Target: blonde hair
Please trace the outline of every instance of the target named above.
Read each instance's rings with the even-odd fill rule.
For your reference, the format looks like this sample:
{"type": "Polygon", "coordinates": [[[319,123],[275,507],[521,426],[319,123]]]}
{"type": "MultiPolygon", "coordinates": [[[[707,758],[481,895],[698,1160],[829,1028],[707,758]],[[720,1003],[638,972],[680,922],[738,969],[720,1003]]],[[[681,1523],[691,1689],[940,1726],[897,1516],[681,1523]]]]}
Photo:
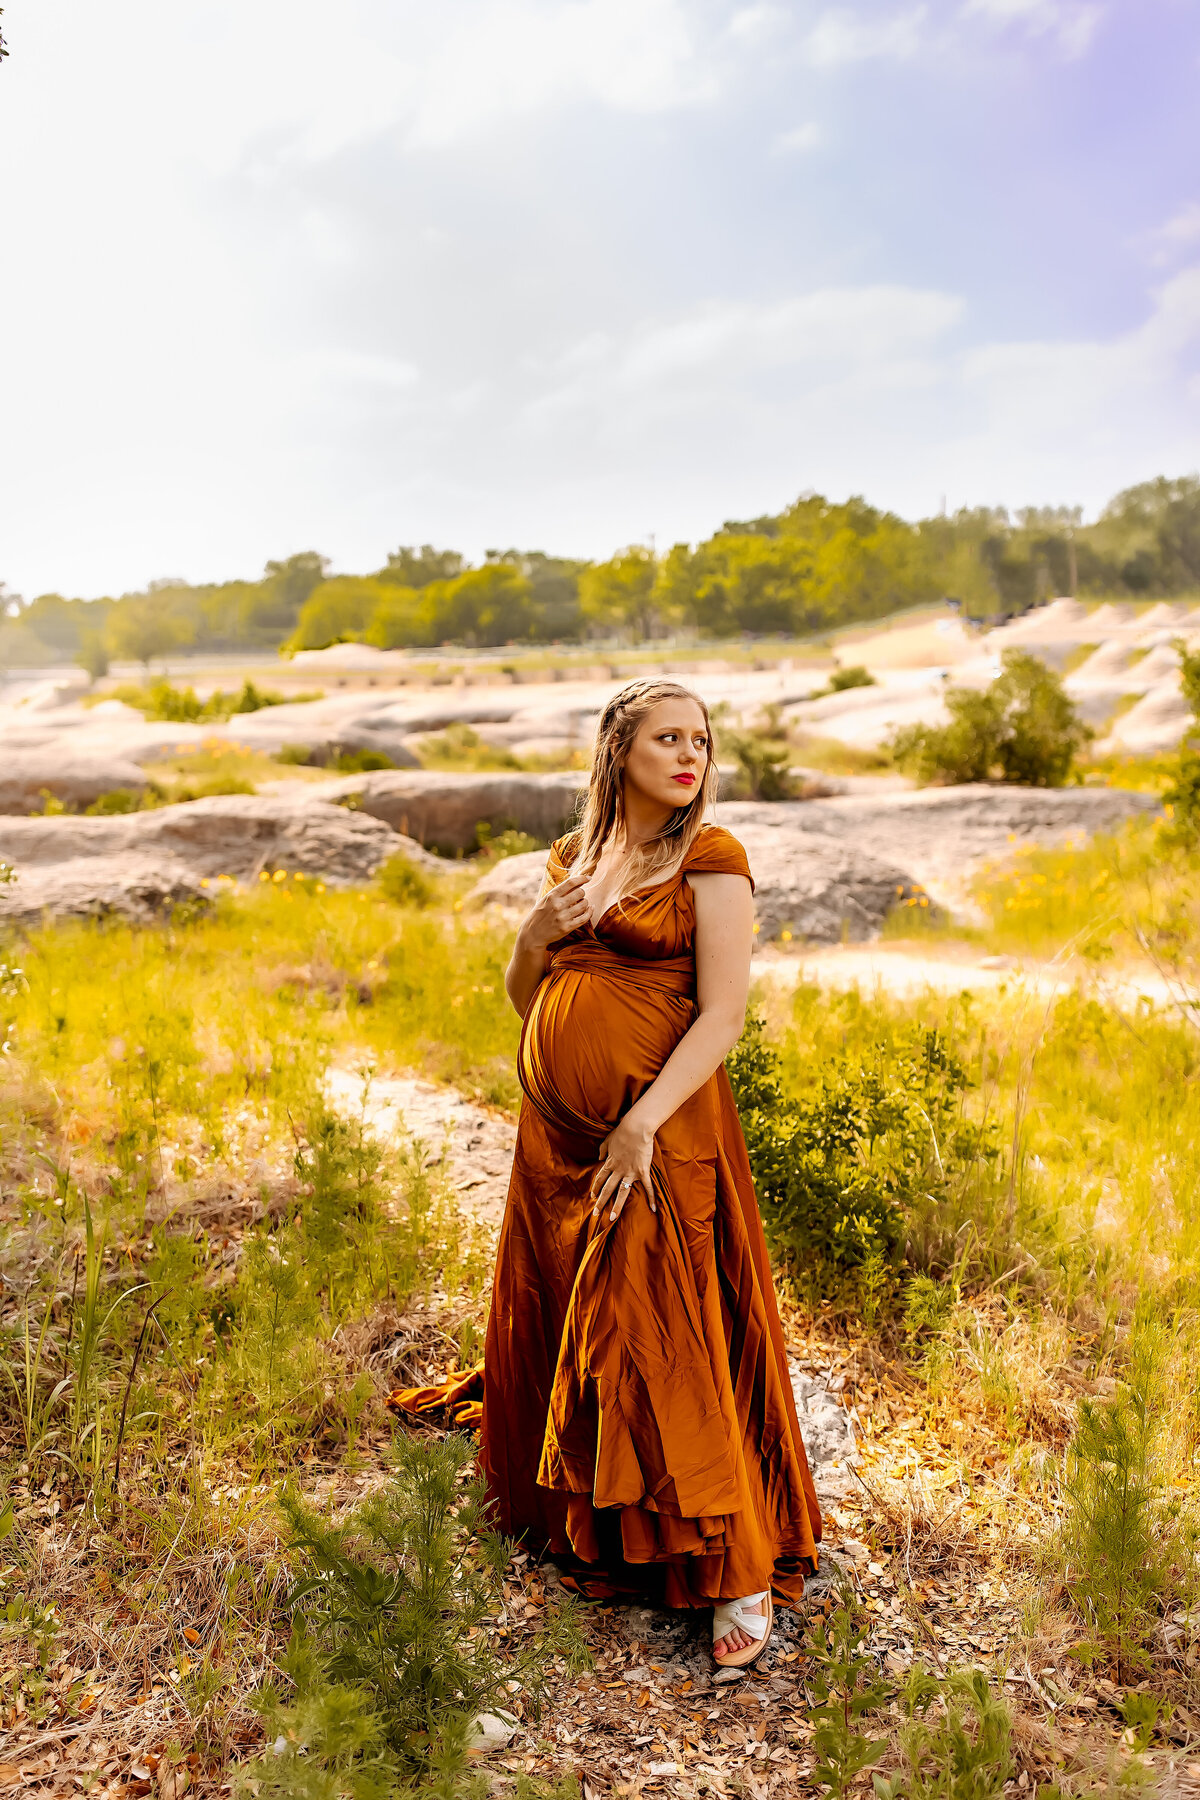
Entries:
{"type": "Polygon", "coordinates": [[[643,677],[627,685],[607,702],[597,726],[590,780],[570,850],[572,874],[591,874],[605,844],[624,817],[623,767],[640,725],[650,711],[662,701],[679,698],[696,704],[702,712],[708,743],[708,763],[696,793],[687,804],[676,809],[658,837],[632,850],[615,904],[642,887],[670,879],[680,869],[705,822],[704,815],[716,798],[718,781],[715,746],[708,706],[698,694],[674,681],[643,677]]]}

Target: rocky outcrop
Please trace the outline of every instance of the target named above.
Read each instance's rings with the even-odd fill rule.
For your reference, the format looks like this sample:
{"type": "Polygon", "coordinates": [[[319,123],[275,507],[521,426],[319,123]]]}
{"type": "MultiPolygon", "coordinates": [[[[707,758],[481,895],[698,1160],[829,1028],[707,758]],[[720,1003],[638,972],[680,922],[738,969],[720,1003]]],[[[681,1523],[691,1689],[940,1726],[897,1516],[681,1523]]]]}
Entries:
{"type": "MultiPolygon", "coordinates": [[[[817,942],[839,942],[845,937],[860,939],[873,936],[899,892],[907,892],[911,884],[903,870],[847,845],[817,844],[801,834],[769,833],[748,824],[737,830],[746,845],[756,880],[756,915],[760,940],[769,941],[787,931],[796,938],[817,942]]],[[[472,889],[468,903],[473,907],[495,904],[526,911],[538,897],[546,865],[544,851],[504,859],[472,889]]]]}
{"type": "Polygon", "coordinates": [[[495,904],[527,910],[538,899],[548,856],[544,850],[502,858],[472,889],[466,903],[472,908],[495,904]]]}
{"type": "MultiPolygon", "coordinates": [[[[1053,843],[1115,829],[1132,816],[1158,809],[1154,796],[1104,788],[1032,789],[976,786],[858,794],[784,804],[730,803],[720,806],[718,819],[744,843],[756,881],[756,912],[761,943],[789,934],[818,944],[874,937],[891,907],[918,888],[949,910],[969,914],[971,882],[984,862],[1004,859],[1023,843],[1053,843]]],[[[470,905],[500,904],[525,910],[536,899],[545,865],[543,852],[510,858],[494,867],[471,892],[470,905]]]]}
{"type": "Polygon", "coordinates": [[[131,815],[90,818],[63,816],[0,820],[0,859],[16,867],[17,882],[0,889],[0,919],[25,920],[41,915],[78,916],[112,912],[139,920],[183,900],[198,901],[210,892],[209,884],[221,875],[243,882],[280,870],[316,876],[333,885],[366,881],[398,849],[425,868],[439,866],[418,844],[397,834],[382,821],[300,795],[296,798],[248,796],[215,797],[131,815]]]}
{"type": "Polygon", "coordinates": [[[952,910],[969,909],[971,883],[983,863],[1004,860],[1022,845],[1058,843],[1116,829],[1129,818],[1158,810],[1159,801],[1152,795],[1108,788],[1031,789],[980,784],[879,794],[838,796],[804,803],[732,803],[720,809],[720,821],[745,841],[754,869],[773,867],[777,844],[804,844],[819,859],[837,848],[852,849],[904,872],[906,879],[923,887],[936,902],[952,910]]]}
{"type": "Polygon", "coordinates": [[[25,815],[44,811],[47,794],[75,811],[88,807],[103,795],[120,789],[142,794],[148,785],[146,774],[135,763],[123,758],[81,755],[49,746],[41,750],[9,751],[0,763],[0,815],[25,815]]]}
{"type": "Polygon", "coordinates": [[[207,906],[211,893],[197,873],[170,857],[154,859],[136,855],[115,854],[73,858],[22,868],[16,884],[0,888],[0,922],[31,925],[44,918],[65,919],[120,917],[142,925],[182,905],[207,906]]]}
{"type": "Polygon", "coordinates": [[[486,822],[495,832],[511,827],[542,839],[554,840],[567,826],[588,778],[583,774],[452,773],[385,771],[347,778],[320,786],[321,799],[353,804],[359,815],[377,819],[428,847],[448,854],[477,848],[477,826],[486,822]]]}

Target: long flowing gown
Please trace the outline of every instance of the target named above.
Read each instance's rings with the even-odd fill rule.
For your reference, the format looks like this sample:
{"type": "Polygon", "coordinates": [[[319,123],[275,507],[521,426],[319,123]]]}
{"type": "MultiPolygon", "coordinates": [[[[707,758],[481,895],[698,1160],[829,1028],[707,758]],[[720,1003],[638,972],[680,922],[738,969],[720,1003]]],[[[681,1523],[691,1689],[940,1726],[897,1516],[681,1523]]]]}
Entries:
{"type": "MultiPolygon", "coordinates": [[[[596,922],[556,944],[525,1021],[518,1057],[523,1098],[485,1346],[480,1460],[502,1529],[626,1584],[639,1583],[672,1607],[702,1606],[763,1591],[796,1603],[816,1562],[821,1521],[796,1414],[781,1327],[746,1149],[727,1076],[719,1069],[658,1131],[653,1162],[656,1213],[636,1188],[616,1223],[593,1219],[589,1188],[603,1138],[654,1080],[696,1017],[693,873],[734,872],[752,880],[742,845],[722,828],[705,827],[676,877],[626,898],[596,922]]],[[[453,1396],[445,1388],[397,1395],[406,1410],[420,1412],[453,1396]]],[[[568,874],[570,838],[552,846],[547,879],[556,884],[568,874]]],[[[456,1397],[468,1398],[476,1383],[462,1383],[456,1397]]]]}

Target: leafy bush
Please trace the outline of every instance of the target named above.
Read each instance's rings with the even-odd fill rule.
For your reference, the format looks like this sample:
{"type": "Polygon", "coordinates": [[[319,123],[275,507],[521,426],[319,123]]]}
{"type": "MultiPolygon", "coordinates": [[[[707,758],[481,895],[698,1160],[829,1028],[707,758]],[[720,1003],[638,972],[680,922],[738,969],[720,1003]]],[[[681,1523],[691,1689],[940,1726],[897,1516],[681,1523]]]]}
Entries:
{"type": "Polygon", "coordinates": [[[483,1482],[462,1477],[475,1458],[474,1440],[457,1434],[440,1441],[399,1437],[393,1445],[393,1480],[339,1524],[313,1510],[291,1490],[280,1501],[305,1572],[287,1597],[295,1622],[287,1666],[296,1691],[290,1706],[269,1690],[263,1703],[274,1747],[247,1771],[247,1785],[274,1794],[468,1794],[468,1740],[474,1718],[503,1705],[538,1714],[555,1659],[565,1659],[576,1671],[586,1663],[570,1604],[546,1611],[543,1632],[507,1654],[501,1653],[494,1622],[504,1610],[503,1578],[511,1547],[489,1527],[483,1482]]]}
{"type": "Polygon", "coordinates": [[[1200,652],[1190,652],[1184,639],[1175,639],[1174,645],[1180,660],[1182,693],[1193,714],[1193,724],[1186,733],[1171,774],[1170,782],[1163,794],[1163,802],[1171,823],[1171,835],[1180,842],[1193,846],[1200,837],[1200,729],[1200,652]]]}
{"type": "Polygon", "coordinates": [[[338,773],[351,774],[392,769],[396,766],[392,758],[384,752],[368,748],[339,749],[330,756],[326,766],[338,773]]]}
{"type": "Polygon", "coordinates": [[[396,852],[383,863],[377,873],[376,879],[386,897],[398,905],[423,909],[435,904],[440,897],[435,881],[402,852],[396,852]]]}
{"type": "Polygon", "coordinates": [[[248,678],[235,696],[217,689],[205,701],[199,698],[192,687],[175,688],[164,677],[144,685],[128,684],[118,687],[113,695],[99,698],[114,697],[142,713],[149,720],[165,722],[197,722],[205,720],[222,720],[274,706],[318,699],[323,696],[316,692],[287,695],[269,690],[261,690],[248,678]]]}
{"type": "Polygon", "coordinates": [[[827,686],[827,693],[835,693],[853,689],[877,685],[876,679],[865,666],[858,665],[838,668],[830,677],[827,686]]]}
{"type": "Polygon", "coordinates": [[[1008,649],[1002,657],[1002,672],[983,692],[950,687],[944,698],[951,720],[944,726],[912,725],[893,732],[889,747],[897,765],[923,783],[957,784],[992,780],[1034,786],[1062,786],[1070,774],[1076,757],[1092,736],[1091,730],[1080,719],[1057,674],[1031,653],[1008,649]]]}
{"type": "Polygon", "coordinates": [[[1170,821],[1171,834],[1177,841],[1191,845],[1200,839],[1200,749],[1185,744],[1181,749],[1170,781],[1163,793],[1163,804],[1170,821]]]}
{"type": "Polygon", "coordinates": [[[497,831],[489,821],[479,821],[475,829],[478,858],[482,861],[498,861],[511,856],[529,853],[545,846],[545,842],[510,825],[497,831]]]}
{"type": "Polygon", "coordinates": [[[523,766],[519,758],[507,748],[490,744],[469,724],[456,722],[442,730],[420,738],[418,752],[422,766],[431,769],[483,771],[492,770],[520,770],[523,766]]]}
{"type": "Polygon", "coordinates": [[[797,798],[797,787],[790,774],[792,748],[782,723],[779,705],[768,705],[765,710],[765,725],[760,731],[746,732],[731,729],[724,723],[728,708],[722,703],[714,711],[714,721],[720,729],[718,750],[732,754],[739,768],[730,797],[776,802],[797,798]]]}
{"type": "Polygon", "coordinates": [[[84,810],[87,816],[109,816],[133,813],[143,809],[145,803],[143,794],[137,790],[120,788],[102,794],[84,810]]]}
{"type": "Polygon", "coordinates": [[[961,1106],[971,1081],[939,1030],[914,1030],[896,1046],[877,1045],[872,1055],[844,1055],[823,1070],[812,1092],[795,1098],[784,1094],[778,1054],[764,1041],[762,1021],[753,1017],[726,1064],[739,1109],[767,1234],[808,1286],[830,1298],[854,1299],[869,1316],[896,1287],[905,1256],[935,1266],[951,1255],[956,1225],[971,1205],[979,1180],[994,1180],[1000,1156],[993,1127],[966,1120],[961,1106]]]}

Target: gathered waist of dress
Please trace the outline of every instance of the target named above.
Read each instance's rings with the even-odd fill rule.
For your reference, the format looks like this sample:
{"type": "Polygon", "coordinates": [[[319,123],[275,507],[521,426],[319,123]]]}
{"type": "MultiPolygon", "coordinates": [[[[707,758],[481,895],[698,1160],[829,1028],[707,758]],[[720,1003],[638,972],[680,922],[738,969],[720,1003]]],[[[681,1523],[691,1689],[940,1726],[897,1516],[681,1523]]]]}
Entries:
{"type": "Polygon", "coordinates": [[[696,978],[694,957],[690,955],[668,958],[647,958],[624,956],[592,937],[566,941],[552,951],[549,974],[553,976],[562,971],[576,971],[632,982],[641,988],[690,997],[695,992],[696,978]]]}

